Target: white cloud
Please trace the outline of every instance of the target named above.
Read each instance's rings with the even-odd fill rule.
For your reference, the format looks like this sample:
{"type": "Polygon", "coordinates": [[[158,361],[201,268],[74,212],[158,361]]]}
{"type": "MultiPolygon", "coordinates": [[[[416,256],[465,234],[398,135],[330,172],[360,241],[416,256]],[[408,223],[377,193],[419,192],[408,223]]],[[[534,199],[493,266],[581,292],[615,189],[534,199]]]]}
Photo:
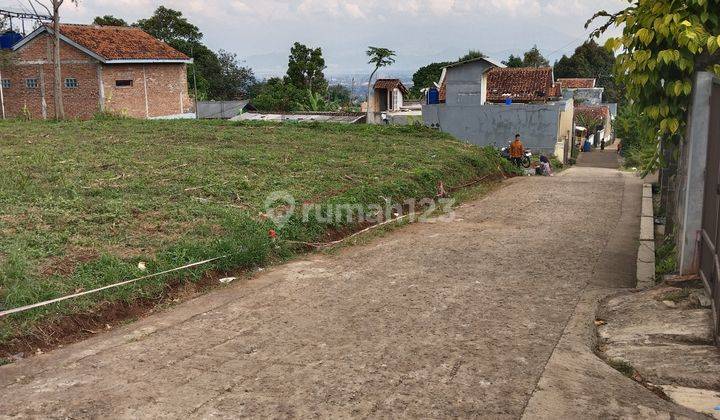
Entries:
{"type": "MultiPolygon", "coordinates": [[[[221,48],[236,53],[242,58],[253,56],[269,57],[266,61],[276,60],[274,67],[282,68],[291,44],[296,41],[323,47],[328,66],[340,70],[365,66],[364,48],[368,45],[379,45],[395,49],[398,53],[398,66],[411,67],[424,60],[453,59],[468,49],[479,49],[499,59],[525,51],[535,43],[544,53],[562,49],[557,54],[569,52],[582,41],[585,31],[582,24],[599,9],[617,10],[626,5],[626,0],[473,0],[168,0],[81,0],[78,7],[66,2],[61,13],[67,22],[88,23],[97,15],[111,14],[131,22],[147,17],[160,5],[179,10],[204,33],[207,46],[216,50],[221,48]]],[[[18,0],[0,0],[0,6],[15,7],[18,0]]]]}

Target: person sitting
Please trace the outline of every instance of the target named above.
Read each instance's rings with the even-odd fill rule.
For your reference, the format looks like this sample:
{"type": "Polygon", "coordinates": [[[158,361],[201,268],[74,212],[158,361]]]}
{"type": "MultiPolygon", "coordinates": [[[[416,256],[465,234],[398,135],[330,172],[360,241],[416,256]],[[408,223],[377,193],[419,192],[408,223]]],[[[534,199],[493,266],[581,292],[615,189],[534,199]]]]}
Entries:
{"type": "Polygon", "coordinates": [[[543,176],[553,176],[552,166],[551,165],[548,158],[546,156],[542,155],[540,157],[540,164],[541,172],[543,176]]]}

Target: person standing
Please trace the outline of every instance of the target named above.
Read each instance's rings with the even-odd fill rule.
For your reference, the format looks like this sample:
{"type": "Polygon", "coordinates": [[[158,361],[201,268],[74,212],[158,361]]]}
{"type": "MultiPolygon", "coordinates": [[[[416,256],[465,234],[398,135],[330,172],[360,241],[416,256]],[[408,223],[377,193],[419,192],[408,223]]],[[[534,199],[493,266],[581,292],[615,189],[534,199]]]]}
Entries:
{"type": "Polygon", "coordinates": [[[509,154],[512,162],[518,167],[522,166],[522,159],[524,152],[524,147],[520,139],[520,135],[516,133],[515,139],[510,145],[509,150],[509,154]]]}

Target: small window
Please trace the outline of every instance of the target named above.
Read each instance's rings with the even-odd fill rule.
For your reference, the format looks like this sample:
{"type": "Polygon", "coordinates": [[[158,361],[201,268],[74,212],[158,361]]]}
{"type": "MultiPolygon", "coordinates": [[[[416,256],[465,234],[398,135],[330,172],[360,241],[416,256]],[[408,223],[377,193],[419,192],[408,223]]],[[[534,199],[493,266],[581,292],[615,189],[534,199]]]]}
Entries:
{"type": "Polygon", "coordinates": [[[66,78],[64,84],[66,88],[78,88],[79,86],[78,82],[76,78],[66,78]]]}
{"type": "Polygon", "coordinates": [[[34,89],[38,87],[38,79],[34,78],[30,78],[25,80],[26,87],[29,89],[34,89]]]}
{"type": "Polygon", "coordinates": [[[2,79],[1,84],[2,88],[4,89],[8,89],[11,87],[11,83],[10,79],[2,79]]]}
{"type": "Polygon", "coordinates": [[[132,87],[133,85],[133,80],[116,80],[115,82],[115,86],[118,87],[132,87]]]}

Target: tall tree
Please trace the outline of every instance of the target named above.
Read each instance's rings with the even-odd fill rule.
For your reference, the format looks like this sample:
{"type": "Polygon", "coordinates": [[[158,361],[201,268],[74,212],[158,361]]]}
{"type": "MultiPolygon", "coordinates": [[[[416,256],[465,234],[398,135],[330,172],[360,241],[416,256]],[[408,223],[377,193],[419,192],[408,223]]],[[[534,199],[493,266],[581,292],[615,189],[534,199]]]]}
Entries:
{"type": "Polygon", "coordinates": [[[250,87],[255,81],[254,76],[249,68],[240,66],[235,55],[222,51],[218,55],[202,43],[203,36],[198,27],[191,23],[179,11],[159,6],[151,17],[139,20],[134,26],[138,26],[146,32],[167,43],[176,49],[193,58],[193,63],[188,66],[188,83],[192,86],[197,85],[197,100],[207,99],[220,100],[235,99],[246,96],[250,87]]]}
{"type": "Polygon", "coordinates": [[[372,120],[372,115],[370,105],[370,100],[372,93],[372,80],[376,73],[380,68],[389,66],[395,63],[395,59],[396,53],[390,49],[379,47],[374,47],[370,46],[366,52],[367,56],[370,57],[368,64],[373,64],[374,68],[370,75],[368,82],[367,95],[367,120],[368,124],[372,120]]]}
{"type": "Polygon", "coordinates": [[[549,66],[549,61],[541,54],[536,45],[534,45],[531,49],[524,53],[523,62],[523,67],[544,67],[549,66]]]}
{"type": "Polygon", "coordinates": [[[506,61],[502,61],[502,64],[506,66],[506,67],[515,68],[523,67],[523,60],[521,57],[511,54],[506,61]]]}
{"type": "Polygon", "coordinates": [[[296,41],[291,49],[289,57],[287,75],[285,80],[300,89],[309,89],[314,92],[323,94],[327,91],[328,83],[324,76],[323,72],[326,68],[325,61],[323,57],[321,48],[310,48],[296,41]]]}
{"type": "Polygon", "coordinates": [[[105,15],[103,16],[98,16],[94,18],[93,24],[103,26],[128,26],[128,23],[124,20],[111,15],[105,15]]]}
{"type": "MultiPolygon", "coordinates": [[[[54,104],[56,119],[61,120],[65,119],[64,103],[62,93],[62,78],[60,56],[60,9],[65,0],[48,0],[48,5],[40,0],[34,0],[29,3],[35,11],[35,5],[42,7],[52,18],[52,26],[53,36],[52,40],[53,52],[53,57],[54,81],[53,88],[54,104]]],[[[78,0],[69,0],[77,6],[78,0]]]]}
{"type": "Polygon", "coordinates": [[[453,63],[450,62],[440,62],[438,63],[432,63],[417,70],[412,76],[413,86],[411,90],[414,95],[419,95],[421,89],[432,87],[438,82],[441,76],[443,68],[453,63]]]}
{"type": "Polygon", "coordinates": [[[615,58],[612,52],[598,45],[594,40],[590,40],[579,46],[570,57],[564,55],[554,64],[554,74],[556,78],[596,78],[598,86],[604,88],[604,99],[608,102],[618,102],[619,98],[613,73],[613,67],[615,63],[615,58]]]}
{"type": "Polygon", "coordinates": [[[461,62],[475,59],[480,58],[488,58],[485,54],[478,50],[469,50],[466,54],[458,58],[457,62],[461,62]]]}
{"type": "Polygon", "coordinates": [[[134,25],[139,27],[149,34],[173,46],[179,43],[191,43],[200,42],[203,36],[198,27],[190,23],[182,14],[182,12],[167,8],[163,6],[159,6],[150,18],[140,20],[134,25]]]}
{"type": "Polygon", "coordinates": [[[221,73],[220,78],[225,86],[221,94],[215,96],[215,98],[228,100],[235,99],[239,99],[247,97],[250,90],[251,86],[257,83],[253,71],[249,68],[240,66],[238,62],[236,54],[221,50],[217,53],[221,73]]]}

